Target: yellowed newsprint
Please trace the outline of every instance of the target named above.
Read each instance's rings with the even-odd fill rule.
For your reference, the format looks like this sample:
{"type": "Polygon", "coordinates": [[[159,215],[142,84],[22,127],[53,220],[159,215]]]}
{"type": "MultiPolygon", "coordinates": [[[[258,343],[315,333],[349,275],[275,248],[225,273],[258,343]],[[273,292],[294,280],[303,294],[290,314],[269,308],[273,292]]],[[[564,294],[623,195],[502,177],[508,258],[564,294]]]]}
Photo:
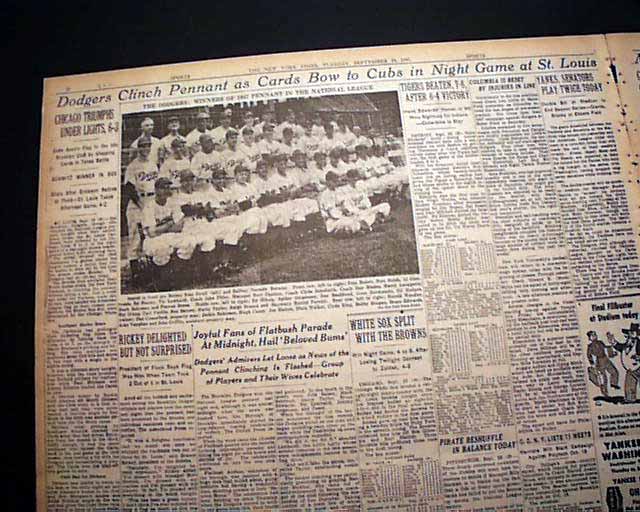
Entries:
{"type": "Polygon", "coordinates": [[[639,216],[640,35],[570,37],[394,46],[245,57],[46,79],[43,98],[38,233],[36,350],[38,511],[429,511],[640,511],[640,291],[639,216]]]}

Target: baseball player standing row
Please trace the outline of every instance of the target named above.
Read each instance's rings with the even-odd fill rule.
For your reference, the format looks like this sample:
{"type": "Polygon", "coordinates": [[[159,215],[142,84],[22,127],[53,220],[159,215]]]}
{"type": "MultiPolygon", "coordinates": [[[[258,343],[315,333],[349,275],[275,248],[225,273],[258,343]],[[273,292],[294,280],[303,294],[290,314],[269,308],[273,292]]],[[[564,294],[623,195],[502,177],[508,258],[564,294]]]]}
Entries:
{"type": "MultiPolygon", "coordinates": [[[[237,129],[232,126],[233,111],[226,109],[222,114],[220,125],[209,130],[210,115],[203,111],[196,116],[196,127],[184,137],[180,132],[180,120],[176,115],[168,119],[168,133],[160,139],[153,136],[154,122],[149,116],[141,122],[141,134],[132,143],[130,149],[135,156],[127,167],[124,176],[123,191],[129,235],[127,253],[133,277],[139,272],[140,261],[143,256],[143,238],[161,238],[169,244],[149,244],[164,249],[163,245],[174,246],[169,241],[195,217],[183,213],[193,211],[194,204],[185,205],[185,201],[176,209],[173,193],[194,203],[193,196],[186,196],[185,182],[195,183],[201,198],[204,189],[209,195],[204,203],[211,206],[213,196],[231,195],[254,188],[261,183],[291,181],[300,187],[288,187],[306,195],[288,203],[289,207],[301,208],[307,212],[320,211],[325,219],[328,233],[342,230],[355,232],[361,223],[371,226],[377,217],[389,215],[389,205],[372,206],[363,192],[374,193],[376,188],[400,185],[407,181],[388,176],[384,179],[372,171],[374,160],[379,163],[386,158],[383,147],[375,145],[373,139],[366,136],[358,126],[349,127],[343,118],[324,121],[318,113],[310,120],[290,109],[281,123],[273,124],[274,114],[269,109],[257,121],[250,110],[244,113],[242,126],[237,129]],[[307,172],[307,161],[312,161],[313,172],[307,172]],[[310,200],[309,193],[321,194],[310,200]],[[325,169],[326,156],[331,158],[325,169]],[[255,175],[255,184],[250,183],[255,175]]],[[[217,226],[226,226],[225,236],[235,241],[245,232],[265,232],[270,221],[284,213],[273,206],[255,211],[251,220],[248,212],[243,213],[244,228],[240,230],[229,225],[229,219],[218,219],[217,226]]],[[[211,215],[223,217],[219,208],[210,208],[211,215]]],[[[229,200],[219,203],[227,208],[229,200]]],[[[182,246],[185,237],[181,234],[182,246]]]]}

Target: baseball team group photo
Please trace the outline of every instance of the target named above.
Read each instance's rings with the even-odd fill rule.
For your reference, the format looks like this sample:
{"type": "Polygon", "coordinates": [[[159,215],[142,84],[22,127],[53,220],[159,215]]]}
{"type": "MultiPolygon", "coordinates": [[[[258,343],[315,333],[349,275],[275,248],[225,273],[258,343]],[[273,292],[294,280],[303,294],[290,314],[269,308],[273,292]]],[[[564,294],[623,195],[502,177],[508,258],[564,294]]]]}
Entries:
{"type": "Polygon", "coordinates": [[[409,176],[405,155],[401,117],[396,91],[264,101],[126,114],[122,118],[121,177],[121,290],[124,294],[409,274],[419,273],[409,176]]]}

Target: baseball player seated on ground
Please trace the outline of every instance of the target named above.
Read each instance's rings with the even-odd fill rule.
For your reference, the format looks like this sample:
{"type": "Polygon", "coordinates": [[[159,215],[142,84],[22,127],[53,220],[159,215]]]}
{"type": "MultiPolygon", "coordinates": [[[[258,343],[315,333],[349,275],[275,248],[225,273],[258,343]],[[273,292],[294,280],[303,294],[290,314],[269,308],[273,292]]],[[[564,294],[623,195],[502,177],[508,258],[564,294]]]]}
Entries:
{"type": "Polygon", "coordinates": [[[174,239],[166,235],[179,233],[183,228],[185,217],[178,203],[169,200],[172,195],[171,182],[168,178],[160,177],[155,183],[155,197],[145,205],[142,214],[142,222],[144,237],[143,247],[145,255],[149,256],[155,264],[161,266],[168,263],[174,251],[175,246],[174,239]]]}
{"type": "Polygon", "coordinates": [[[179,134],[180,118],[173,116],[169,118],[167,135],[161,140],[152,137],[153,121],[148,117],[140,124],[144,135],[136,139],[137,156],[127,167],[123,191],[130,237],[128,251],[133,275],[142,253],[160,265],[168,263],[174,253],[183,261],[207,252],[214,261],[224,262],[232,258],[245,239],[257,244],[270,229],[285,243],[288,237],[299,237],[318,228],[329,233],[347,233],[368,232],[389,215],[394,196],[408,181],[407,169],[391,164],[383,146],[375,145],[357,125],[350,129],[345,118],[328,115],[326,121],[316,112],[312,124],[305,115],[296,116],[294,111],[287,112],[286,120],[274,128],[272,110],[264,111],[261,123],[255,124],[254,114],[247,110],[242,118],[244,123],[240,133],[231,125],[233,111],[225,109],[215,136],[224,138],[217,146],[208,127],[209,115],[205,111],[197,115],[196,126],[185,139],[179,134]],[[154,141],[159,143],[164,159],[159,171],[152,156],[154,141]]]}
{"type": "Polygon", "coordinates": [[[318,201],[321,214],[325,222],[326,231],[329,233],[341,233],[339,232],[354,233],[360,229],[360,220],[351,214],[351,209],[346,207],[344,203],[346,198],[337,191],[340,182],[340,178],[333,170],[326,173],[325,179],[327,188],[319,195],[318,201]]]}
{"type": "Polygon", "coordinates": [[[345,198],[349,199],[347,206],[353,205],[352,214],[358,216],[361,222],[361,227],[371,230],[375,222],[382,222],[390,215],[390,205],[385,201],[373,206],[369,198],[363,178],[363,174],[359,170],[354,168],[349,170],[346,176],[347,182],[340,192],[345,198]]]}
{"type": "Polygon", "coordinates": [[[182,230],[184,215],[181,210],[175,203],[168,201],[172,194],[171,188],[172,184],[169,179],[160,177],[155,183],[155,195],[154,200],[146,204],[143,213],[143,228],[145,236],[153,238],[165,233],[178,232],[182,230]]]}
{"type": "Polygon", "coordinates": [[[344,232],[353,233],[363,230],[371,231],[375,222],[384,220],[390,214],[390,205],[386,202],[373,206],[365,192],[355,185],[362,177],[357,169],[350,169],[345,176],[340,176],[331,170],[327,173],[325,179],[327,187],[320,195],[319,200],[320,210],[325,222],[327,232],[332,233],[344,232]],[[341,182],[347,183],[340,187],[341,182]]]}

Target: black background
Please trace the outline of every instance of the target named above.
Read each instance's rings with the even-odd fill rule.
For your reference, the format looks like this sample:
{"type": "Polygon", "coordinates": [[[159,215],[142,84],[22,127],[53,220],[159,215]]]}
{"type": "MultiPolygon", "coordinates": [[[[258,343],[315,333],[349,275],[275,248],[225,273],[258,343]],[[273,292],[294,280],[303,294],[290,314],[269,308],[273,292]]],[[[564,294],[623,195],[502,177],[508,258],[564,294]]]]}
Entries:
{"type": "Polygon", "coordinates": [[[159,1],[117,3],[107,2],[4,2],[0,9],[4,55],[0,80],[3,86],[1,138],[5,157],[2,161],[2,244],[4,279],[2,319],[4,358],[0,363],[9,386],[1,413],[5,432],[3,443],[9,450],[2,463],[6,503],[2,510],[32,510],[35,505],[33,340],[37,187],[42,86],[43,77],[212,58],[313,49],[406,43],[640,31],[640,0],[533,1],[464,1],[446,0],[415,2],[327,2],[275,0],[256,3],[239,0],[210,0],[206,2],[184,1],[174,3],[159,1]]]}

